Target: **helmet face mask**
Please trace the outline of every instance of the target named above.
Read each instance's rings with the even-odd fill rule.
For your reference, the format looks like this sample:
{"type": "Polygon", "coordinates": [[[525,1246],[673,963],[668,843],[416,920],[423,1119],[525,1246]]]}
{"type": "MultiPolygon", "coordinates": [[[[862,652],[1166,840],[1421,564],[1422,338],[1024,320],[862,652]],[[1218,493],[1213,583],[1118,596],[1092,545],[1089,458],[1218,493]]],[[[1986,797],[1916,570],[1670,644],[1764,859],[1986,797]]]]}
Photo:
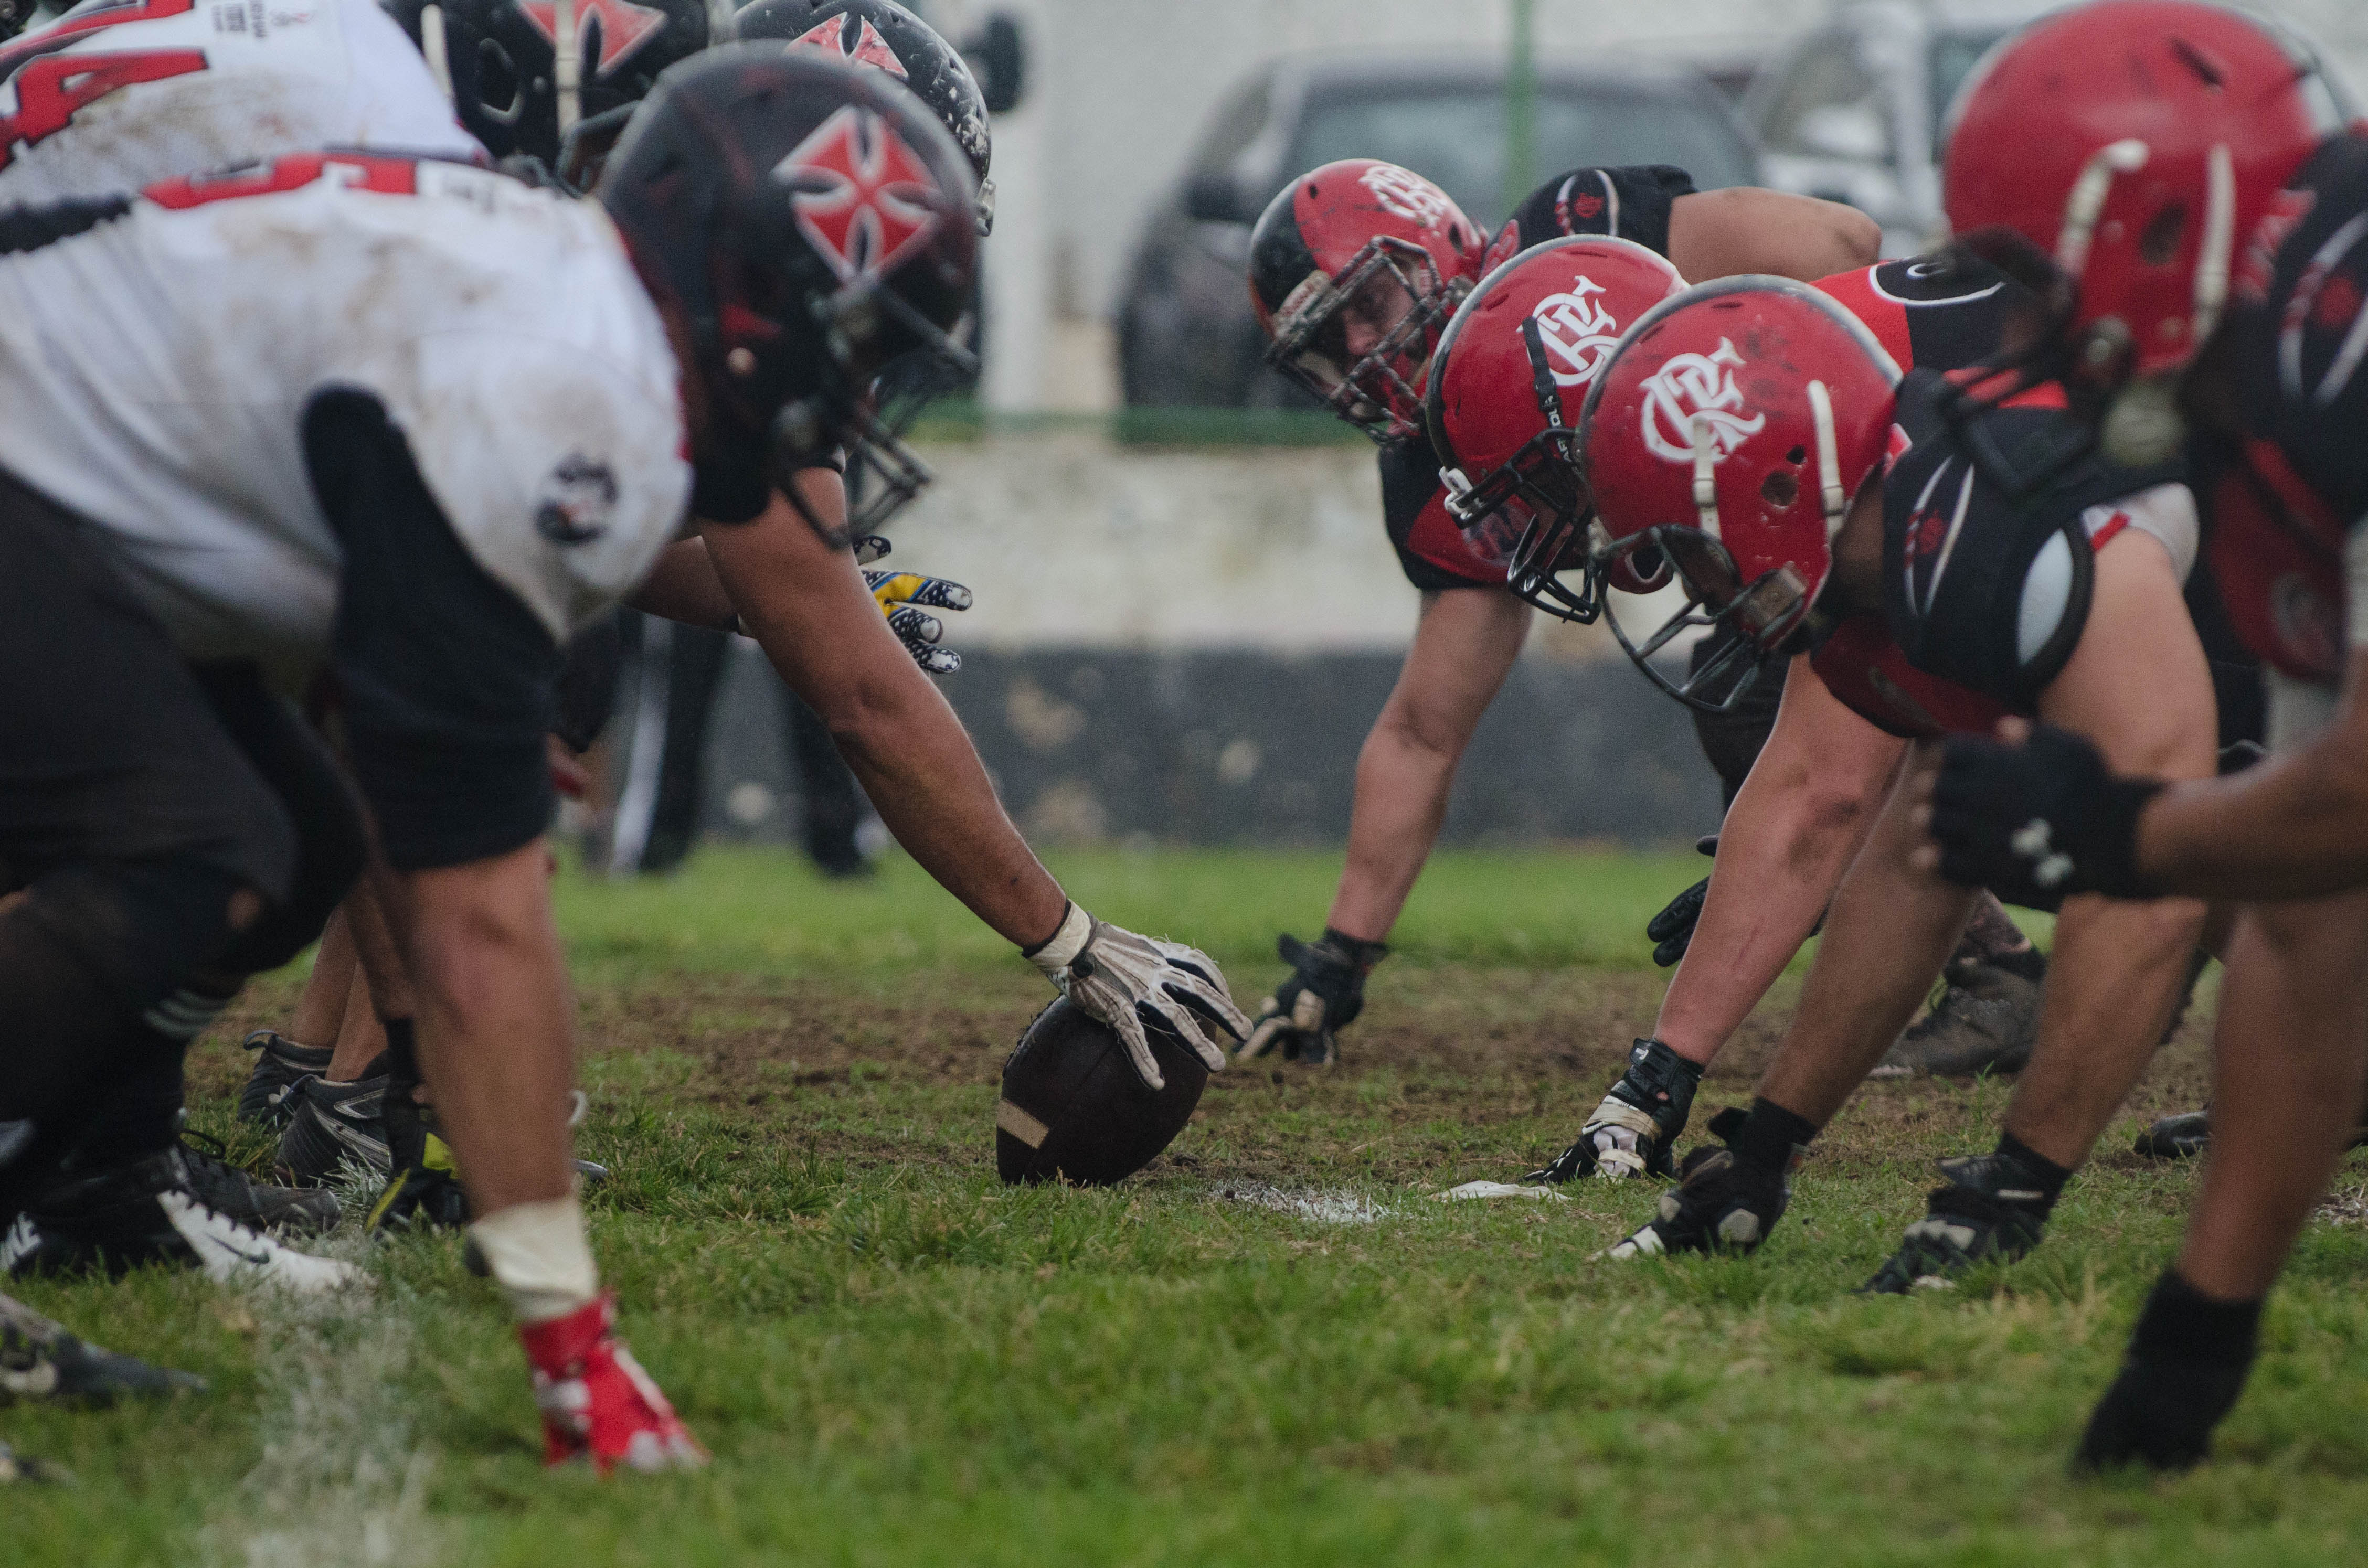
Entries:
{"type": "Polygon", "coordinates": [[[1312,394],[1324,408],[1384,445],[1421,436],[1424,390],[1442,334],[1479,276],[1484,239],[1442,189],[1407,169],[1372,160],[1345,160],[1323,165],[1293,181],[1273,199],[1252,230],[1248,278],[1254,309],[1271,340],[1265,362],[1312,394]]]}
{"type": "Polygon", "coordinates": [[[1724,543],[1700,529],[1680,525],[1660,525],[1614,541],[1597,528],[1595,567],[1602,573],[1626,562],[1634,572],[1639,556],[1658,556],[1657,586],[1678,583],[1687,601],[1651,631],[1639,635],[1623,621],[1611,594],[1602,595],[1603,619],[1633,662],[1664,692],[1692,708],[1708,712],[1728,712],[1752,690],[1761,677],[1764,654],[1781,653],[1805,623],[1814,599],[1808,582],[1792,562],[1781,562],[1747,585],[1724,543]],[[1689,631],[1720,639],[1714,656],[1679,676],[1669,674],[1655,659],[1673,640],[1689,631]],[[1720,693],[1721,683],[1741,664],[1748,664],[1744,676],[1720,693]]]}
{"type": "Polygon", "coordinates": [[[1443,280],[1429,253],[1406,242],[1384,236],[1369,241],[1337,276],[1312,271],[1277,312],[1266,363],[1311,392],[1328,411],[1381,441],[1407,438],[1420,429],[1422,391],[1438,335],[1471,287],[1465,279],[1443,280]]]}

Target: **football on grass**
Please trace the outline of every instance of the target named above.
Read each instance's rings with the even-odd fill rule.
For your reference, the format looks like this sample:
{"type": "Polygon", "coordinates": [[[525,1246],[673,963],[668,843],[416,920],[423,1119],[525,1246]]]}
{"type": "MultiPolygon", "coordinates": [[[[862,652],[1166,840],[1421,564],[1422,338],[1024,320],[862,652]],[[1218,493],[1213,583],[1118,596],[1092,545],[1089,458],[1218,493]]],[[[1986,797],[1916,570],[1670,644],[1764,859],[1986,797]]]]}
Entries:
{"type": "Polygon", "coordinates": [[[1167,1085],[1160,1090],[1149,1090],[1136,1074],[1116,1030],[1089,1017],[1064,997],[1056,999],[1031,1022],[1005,1066],[996,1114],[996,1147],[998,1174],[1007,1185],[1061,1179],[1085,1185],[1110,1186],[1135,1173],[1161,1153],[1185,1126],[1202,1095],[1209,1071],[1194,1050],[1164,1027],[1146,1025],[1147,1037],[1167,1085]]]}

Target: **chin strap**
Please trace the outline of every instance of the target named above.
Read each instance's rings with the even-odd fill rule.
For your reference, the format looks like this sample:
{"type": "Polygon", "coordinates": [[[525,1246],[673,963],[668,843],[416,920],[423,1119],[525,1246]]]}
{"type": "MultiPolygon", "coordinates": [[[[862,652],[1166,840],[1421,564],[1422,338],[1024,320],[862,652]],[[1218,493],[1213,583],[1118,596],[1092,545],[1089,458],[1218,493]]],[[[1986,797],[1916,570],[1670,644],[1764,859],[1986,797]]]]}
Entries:
{"type": "Polygon", "coordinates": [[[1822,381],[1813,380],[1807,383],[1806,392],[1811,404],[1819,472],[1819,484],[1828,545],[1839,535],[1847,515],[1850,501],[1841,481],[1838,450],[1838,440],[1829,392],[1822,381]]]}
{"type": "Polygon", "coordinates": [[[2150,149],[2146,142],[2133,137],[2109,143],[2089,157],[2067,194],[2055,259],[2059,268],[2077,283],[2083,274],[2096,227],[2115,176],[2139,173],[2150,159],[2150,149]]]}
{"type": "Polygon", "coordinates": [[[1691,422],[1692,454],[1692,492],[1701,530],[1709,537],[1723,541],[1717,507],[1714,468],[1718,457],[1715,437],[1710,420],[1702,414],[1695,414],[1691,422]]]}

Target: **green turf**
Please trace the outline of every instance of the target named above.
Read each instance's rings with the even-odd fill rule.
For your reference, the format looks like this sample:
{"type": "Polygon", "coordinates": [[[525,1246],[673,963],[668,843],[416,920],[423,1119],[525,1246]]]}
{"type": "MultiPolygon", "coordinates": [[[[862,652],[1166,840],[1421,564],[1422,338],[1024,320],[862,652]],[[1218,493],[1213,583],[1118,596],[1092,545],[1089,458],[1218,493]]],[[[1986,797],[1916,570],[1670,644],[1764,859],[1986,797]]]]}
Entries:
{"type": "MultiPolygon", "coordinates": [[[[2315,1224],[2268,1318],[2263,1362],[2211,1469],[2178,1482],[2074,1484],[2062,1462],[2178,1226],[2194,1176],[2129,1157],[2126,1127],[2072,1190],[2041,1254],[1949,1295],[1869,1302],[1849,1297],[1917,1208],[1931,1157],[1985,1139],[2002,1085],[1891,1085],[1863,1097],[1820,1144],[1785,1224],[1757,1259],[1611,1266],[1589,1256],[1651,1210],[1652,1188],[1586,1186],[1570,1203],[1440,1206],[1425,1195],[1474,1176],[1508,1177],[1568,1138],[1657,992],[1634,930],[1700,864],[1691,857],[1446,856],[1427,877],[1338,1071],[1225,1074],[1167,1161],[1117,1192],[1000,1189],[985,1152],[995,1068],[1042,983],[905,866],[852,892],[757,853],[704,856],[676,882],[620,888],[568,881],[562,912],[580,959],[593,1114],[581,1141],[618,1174],[589,1207],[632,1345],[718,1457],[700,1476],[609,1481],[541,1470],[524,1376],[497,1304],[442,1239],[379,1248],[370,1302],[317,1317],[177,1276],[21,1288],[26,1298],[111,1344],[206,1373],[211,1398],[104,1414],[0,1410],[0,1437],[78,1471],[74,1489],[0,1493],[0,1563],[965,1563],[2321,1564],[2368,1561],[2368,1305],[2356,1288],[2368,1248],[2361,1227],[2315,1224]]],[[[1067,856],[1055,868],[1099,913],[1206,943],[1251,995],[1273,980],[1272,932],[1317,926],[1337,861],[1320,856],[1067,856]]],[[[199,1053],[199,1121],[226,1131],[236,1023],[199,1053]]],[[[2192,1089],[2192,1029],[2133,1116],[2192,1089]]],[[[1705,1107],[1748,1093],[1739,1068],[1713,1075],[1705,1107]]],[[[288,978],[259,989],[262,1017],[292,994],[288,978]]]]}

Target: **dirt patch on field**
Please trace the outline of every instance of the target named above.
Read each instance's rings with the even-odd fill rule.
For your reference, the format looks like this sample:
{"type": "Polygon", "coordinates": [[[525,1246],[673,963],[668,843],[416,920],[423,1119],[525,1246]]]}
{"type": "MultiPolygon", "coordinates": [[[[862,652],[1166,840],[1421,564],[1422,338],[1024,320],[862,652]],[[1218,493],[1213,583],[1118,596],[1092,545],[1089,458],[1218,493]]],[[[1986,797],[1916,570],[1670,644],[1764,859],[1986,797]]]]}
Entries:
{"type": "MultiPolygon", "coordinates": [[[[1416,1182],[1465,1165],[1505,1178],[1511,1166],[1551,1156],[1617,1074],[1632,1039],[1649,1031],[1667,980],[1658,972],[1596,970],[1513,971],[1438,966],[1383,971],[1334,1069],[1247,1065],[1216,1075],[1166,1169],[1289,1184],[1318,1177],[1416,1182]]],[[[581,1000],[581,1036],[596,1074],[630,1071],[635,1058],[666,1059],[662,1098],[742,1120],[757,1141],[792,1131],[803,1143],[854,1164],[978,1159],[982,1137],[965,1101],[922,1096],[934,1108],[893,1135],[866,1127],[814,1125],[838,1098],[876,1104],[896,1087],[986,1090],[1044,995],[1033,974],[964,979],[957,994],[921,997],[771,982],[689,981],[667,988],[592,991],[581,1000]]],[[[1844,1164],[1886,1158],[1903,1139],[1951,1144],[1994,1122],[2008,1085],[1943,1080],[1870,1084],[1820,1143],[1821,1159],[1844,1164]]],[[[1719,1106],[1746,1103],[1755,1078],[1789,1023],[1798,983],[1784,981],[1708,1074],[1695,1125],[1719,1106]]],[[[2124,1109],[2143,1118],[2200,1104],[2205,1093],[2209,1007],[2198,1007],[2124,1109]]],[[[192,1088],[200,1096],[233,1094],[251,1060],[233,1044],[248,1029],[284,1018],[293,994],[275,989],[252,996],[192,1059],[192,1088]]],[[[2099,1153],[2102,1163],[2136,1165],[2125,1137],[2112,1134],[2099,1153]]]]}

